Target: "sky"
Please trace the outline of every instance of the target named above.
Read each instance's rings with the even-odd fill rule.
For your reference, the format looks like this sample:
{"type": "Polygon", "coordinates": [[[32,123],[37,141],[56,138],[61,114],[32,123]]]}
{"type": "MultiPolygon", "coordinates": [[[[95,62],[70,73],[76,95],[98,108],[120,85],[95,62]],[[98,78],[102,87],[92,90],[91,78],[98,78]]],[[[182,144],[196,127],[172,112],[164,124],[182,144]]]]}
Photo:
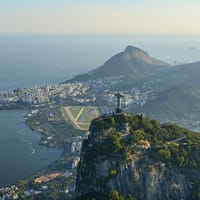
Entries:
{"type": "Polygon", "coordinates": [[[200,18],[200,0],[0,0],[0,33],[11,33],[15,32],[24,33],[40,32],[61,33],[78,34],[82,33],[113,34],[127,34],[131,33],[148,34],[200,34],[200,28],[199,24],[200,18]]]}

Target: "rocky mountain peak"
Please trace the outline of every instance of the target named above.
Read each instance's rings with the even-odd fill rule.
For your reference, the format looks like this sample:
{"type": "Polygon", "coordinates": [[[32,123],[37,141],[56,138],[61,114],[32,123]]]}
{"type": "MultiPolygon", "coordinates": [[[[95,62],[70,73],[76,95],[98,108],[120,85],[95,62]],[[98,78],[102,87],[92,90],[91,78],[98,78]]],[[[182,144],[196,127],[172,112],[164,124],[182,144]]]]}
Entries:
{"type": "Polygon", "coordinates": [[[166,63],[160,61],[156,59],[155,59],[148,55],[148,53],[143,50],[133,46],[128,45],[130,46],[127,46],[124,52],[124,53],[129,55],[132,59],[135,59],[143,62],[148,64],[155,65],[166,65],[166,63]]]}
{"type": "Polygon", "coordinates": [[[141,55],[145,56],[143,55],[149,56],[145,51],[141,49],[134,46],[129,45],[125,48],[124,52],[126,52],[133,56],[143,56],[141,55]]]}

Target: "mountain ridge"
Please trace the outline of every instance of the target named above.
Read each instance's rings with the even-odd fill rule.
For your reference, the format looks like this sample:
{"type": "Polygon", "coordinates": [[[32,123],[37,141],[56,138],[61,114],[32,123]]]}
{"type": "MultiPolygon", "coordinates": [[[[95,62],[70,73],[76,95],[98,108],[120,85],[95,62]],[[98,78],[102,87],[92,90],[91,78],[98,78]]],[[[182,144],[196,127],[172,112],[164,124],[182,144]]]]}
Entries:
{"type": "Polygon", "coordinates": [[[113,56],[109,59],[101,66],[87,73],[75,76],[74,78],[69,81],[87,81],[85,80],[100,78],[112,76],[125,76],[125,78],[124,82],[128,80],[132,82],[133,83],[140,81],[156,73],[164,68],[168,68],[171,66],[170,65],[164,62],[151,57],[144,51],[143,50],[133,46],[128,45],[125,49],[125,50],[113,56]]]}

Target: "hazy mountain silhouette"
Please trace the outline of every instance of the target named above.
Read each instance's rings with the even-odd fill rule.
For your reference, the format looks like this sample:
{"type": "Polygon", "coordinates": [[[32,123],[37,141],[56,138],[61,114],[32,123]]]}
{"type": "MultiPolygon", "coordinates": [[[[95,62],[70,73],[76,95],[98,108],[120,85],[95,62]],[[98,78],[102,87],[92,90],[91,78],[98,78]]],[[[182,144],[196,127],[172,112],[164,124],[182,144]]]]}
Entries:
{"type": "Polygon", "coordinates": [[[129,82],[134,83],[138,81],[140,81],[153,75],[162,70],[170,67],[170,65],[166,63],[151,57],[144,51],[136,47],[132,46],[127,46],[125,50],[124,51],[117,54],[112,57],[101,66],[85,74],[83,74],[75,76],[73,80],[79,81],[83,81],[91,79],[101,78],[113,76],[124,76],[124,83],[129,82]]]}

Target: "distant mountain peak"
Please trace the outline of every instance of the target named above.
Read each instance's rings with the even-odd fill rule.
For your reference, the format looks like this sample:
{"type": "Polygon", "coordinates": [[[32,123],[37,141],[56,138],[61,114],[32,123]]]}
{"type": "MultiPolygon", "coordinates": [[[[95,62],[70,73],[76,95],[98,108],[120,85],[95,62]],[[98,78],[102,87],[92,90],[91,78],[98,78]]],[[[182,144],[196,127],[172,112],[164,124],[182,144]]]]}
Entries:
{"type": "Polygon", "coordinates": [[[166,69],[171,66],[170,65],[166,63],[156,59],[150,56],[146,52],[141,49],[134,46],[128,45],[125,49],[125,50],[113,56],[109,59],[101,66],[85,74],[76,76],[73,80],[86,80],[99,78],[103,77],[120,76],[127,77],[123,79],[124,84],[127,81],[127,85],[131,85],[157,73],[162,70],[166,68],[166,69]]]}
{"type": "Polygon", "coordinates": [[[125,52],[129,52],[127,53],[134,55],[138,53],[148,55],[146,52],[141,49],[134,46],[128,45],[125,49],[124,53],[125,52]]]}

